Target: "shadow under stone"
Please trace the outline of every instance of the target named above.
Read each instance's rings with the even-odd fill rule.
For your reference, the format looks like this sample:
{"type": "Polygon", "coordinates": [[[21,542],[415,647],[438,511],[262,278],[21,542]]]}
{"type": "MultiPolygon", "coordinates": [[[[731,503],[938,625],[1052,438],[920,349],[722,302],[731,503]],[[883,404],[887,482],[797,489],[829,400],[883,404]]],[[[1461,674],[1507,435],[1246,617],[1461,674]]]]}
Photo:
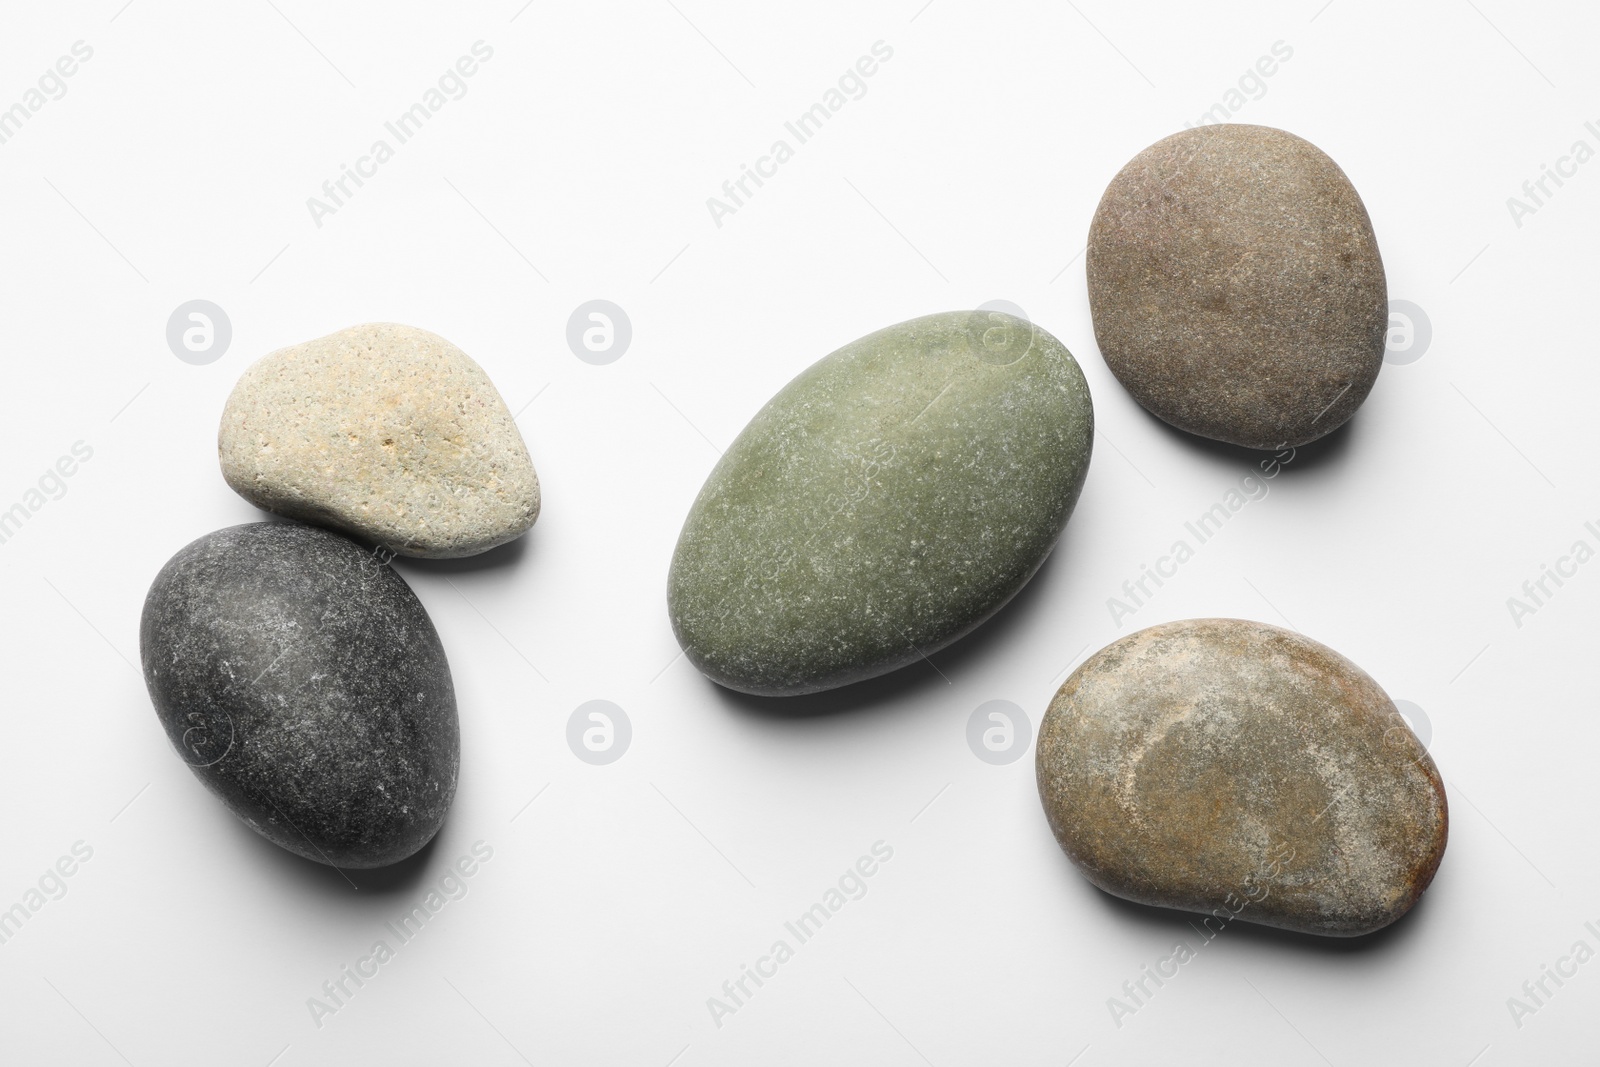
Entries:
{"type": "MultiPolygon", "coordinates": [[[[1180,445],[1206,454],[1231,466],[1241,466],[1260,472],[1260,462],[1271,460],[1280,452],[1285,450],[1258,450],[1197,435],[1176,427],[1136,404],[1141,414],[1180,445]]],[[[1304,445],[1294,446],[1293,459],[1279,462],[1283,472],[1315,471],[1319,468],[1338,465],[1348,455],[1353,425],[1360,419],[1359,409],[1355,416],[1328,434],[1304,445]]]]}
{"type": "Polygon", "coordinates": [[[300,856],[268,840],[241,822],[237,830],[248,837],[260,851],[261,864],[281,880],[296,883],[314,892],[358,895],[369,900],[410,894],[420,886],[443,828],[417,852],[405,859],[381,868],[361,869],[338,868],[300,856]]]}

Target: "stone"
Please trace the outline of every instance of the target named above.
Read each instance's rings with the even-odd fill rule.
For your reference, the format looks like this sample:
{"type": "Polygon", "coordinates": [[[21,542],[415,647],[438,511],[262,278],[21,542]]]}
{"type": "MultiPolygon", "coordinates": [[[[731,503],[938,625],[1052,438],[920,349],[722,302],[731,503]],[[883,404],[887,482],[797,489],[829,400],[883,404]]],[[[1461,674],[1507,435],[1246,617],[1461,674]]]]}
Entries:
{"type": "Polygon", "coordinates": [[[1203,913],[1207,929],[1217,930],[1233,919],[1314,934],[1349,937],[1377,931],[1407,913],[1430,883],[1445,850],[1448,825],[1446,794],[1436,765],[1377,682],[1337,652],[1294,632],[1261,623],[1226,619],[1199,619],[1160,624],[1122,638],[1091,656],[1059,689],[1041,724],[1036,755],[1037,780],[1046,815],[1059,844],[1087,879],[1107,893],[1140,903],[1203,913]]]}
{"type": "Polygon", "coordinates": [[[217,530],[184,547],[161,569],[148,593],[141,620],[140,649],[147,689],[170,742],[200,780],[254,830],[299,856],[340,868],[372,868],[391,864],[418,852],[440,829],[455,793],[459,761],[459,728],[451,675],[440,640],[424,608],[401,576],[370,552],[334,533],[294,523],[262,522],[217,530]]]}
{"type": "Polygon", "coordinates": [[[1191,433],[1258,450],[1298,446],[1322,437],[1350,419],[1371,390],[1383,362],[1388,324],[1386,279],[1371,221],[1355,188],[1334,161],[1309,142],[1283,131],[1261,126],[1230,124],[1201,126],[1163,139],[1137,155],[1110,183],[1092,220],[1085,262],[1095,335],[1108,367],[1140,404],[1164,421],[1191,433]]]}
{"type": "Polygon", "coordinates": [[[1003,312],[979,310],[929,315],[877,331],[838,350],[799,374],[758,412],[712,471],[686,519],[670,567],[668,598],[672,625],[688,659],[723,687],[759,695],[796,695],[829,689],[919,662],[979,626],[1024,586],[1050,553],[1080,494],[1094,441],[1092,402],[1083,375],[1070,353],[1044,329],[1003,312]]]}
{"type": "Polygon", "coordinates": [[[479,365],[444,338],[414,327],[382,323],[357,326],[267,355],[246,369],[226,403],[217,440],[223,476],[231,487],[258,508],[329,528],[408,557],[447,558],[478,554],[516,538],[534,524],[540,508],[539,485],[527,448],[504,400],[479,365]]]}

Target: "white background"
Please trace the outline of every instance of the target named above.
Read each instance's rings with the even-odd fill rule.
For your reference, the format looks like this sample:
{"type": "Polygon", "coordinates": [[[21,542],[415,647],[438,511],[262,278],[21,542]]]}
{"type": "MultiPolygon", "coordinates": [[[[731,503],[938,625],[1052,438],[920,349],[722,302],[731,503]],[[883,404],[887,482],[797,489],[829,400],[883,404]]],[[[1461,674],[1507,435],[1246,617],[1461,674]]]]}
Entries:
{"type": "Polygon", "coordinates": [[[0,1058],[8,1063],[301,1065],[357,1062],[682,1064],[1592,1063],[1600,962],[1589,962],[1519,1028],[1506,1001],[1600,922],[1594,673],[1600,563],[1587,565],[1519,628],[1505,602],[1600,519],[1593,448],[1599,163],[1589,163],[1518,227],[1505,202],[1600,120],[1592,8],[1498,0],[1127,5],[904,0],[762,5],[705,0],[441,5],[100,1],[0,8],[0,107],[10,106],[79,39],[94,56],[0,151],[0,292],[6,369],[0,508],[11,506],[80,439],[94,455],[0,550],[6,695],[0,761],[0,908],[18,901],[79,840],[94,854],[0,951],[0,1058]],[[435,619],[454,671],[464,740],[459,795],[435,846],[399,872],[345,876],[270,846],[211,798],[167,744],[136,669],[138,616],[148,583],[170,554],[208,530],[261,517],[221,481],[214,443],[223,398],[248,362],[276,348],[377,319],[438,331],[483,363],[518,417],[544,487],[544,515],[518,546],[464,564],[397,564],[435,619]],[[998,298],[1014,301],[1076,353],[1092,386],[1100,432],[1086,490],[1053,558],[1012,606],[970,640],[878,684],[796,705],[734,697],[679,658],[664,607],[665,572],[680,523],[713,462],[761,404],[805,365],[878,326],[998,298]],[[1036,724],[1060,679],[1090,651],[1141,625],[1207,614],[1285,623],[1340,650],[1428,716],[1454,819],[1435,885],[1408,918],[1363,942],[1323,941],[1234,924],[1118,1028],[1106,1000],[1192,931],[1185,917],[1117,903],[1086,884],[1055,846],[1036,797],[1031,756],[991,767],[968,750],[966,720],[985,700],[1014,700],[1036,724]],[[1279,40],[1294,53],[1234,117],[1305,135],[1343,165],[1372,213],[1394,297],[1425,307],[1434,337],[1421,359],[1387,367],[1351,425],[1293,462],[1132,619],[1115,626],[1105,605],[1259,458],[1171,432],[1136,406],[1105,369],[1093,341],[1080,252],[1099,193],[1128,157],[1210,109],[1279,40]],[[895,858],[734,1016],[715,1027],[705,1003],[879,839],[895,858]],[[745,207],[716,227],[704,203],[881,39],[894,57],[745,207]],[[481,38],[494,58],[338,212],[315,226],[305,204],[481,38]],[[494,855],[417,937],[319,1028],[306,1004],[481,839],[494,855]],[[564,741],[567,716],[596,697],[627,709],[633,746],[609,767],[580,763],[564,741]],[[592,297],[625,307],[635,336],[617,363],[593,367],[567,350],[567,316],[592,297]],[[167,316],[195,297],[226,309],[234,338],[220,361],[193,367],[168,350],[167,316]]]}

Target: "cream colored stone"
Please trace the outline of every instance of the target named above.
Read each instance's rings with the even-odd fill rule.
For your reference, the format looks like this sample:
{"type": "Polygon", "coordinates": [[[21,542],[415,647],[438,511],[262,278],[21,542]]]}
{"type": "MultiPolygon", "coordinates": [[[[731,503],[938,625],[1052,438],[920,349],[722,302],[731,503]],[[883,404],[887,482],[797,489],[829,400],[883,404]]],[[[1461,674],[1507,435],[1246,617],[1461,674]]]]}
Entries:
{"type": "Polygon", "coordinates": [[[481,367],[457,347],[433,333],[403,325],[382,323],[357,326],[267,355],[246,369],[226,403],[217,444],[223,475],[232,488],[260,508],[339,531],[407,557],[444,558],[475,555],[516,538],[534,524],[540,508],[539,484],[527,449],[506,404],[481,367]]]}

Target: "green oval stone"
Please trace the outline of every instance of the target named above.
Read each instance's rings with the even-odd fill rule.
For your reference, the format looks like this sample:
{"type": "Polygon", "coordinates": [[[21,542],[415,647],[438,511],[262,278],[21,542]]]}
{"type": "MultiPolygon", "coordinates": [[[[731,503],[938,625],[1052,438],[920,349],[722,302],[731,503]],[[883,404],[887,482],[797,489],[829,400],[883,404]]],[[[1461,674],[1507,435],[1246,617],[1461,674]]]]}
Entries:
{"type": "Polygon", "coordinates": [[[910,665],[973,630],[1021,589],[1049,554],[1081,491],[1092,449],[1093,411],[1087,384],[1074,358],[1059,341],[1035,325],[1003,313],[982,310],[938,313],[879,330],[821,359],[788,384],[751,420],[712,472],[686,519],[672,562],[667,594],[673,628],[689,659],[708,677],[729,688],[760,695],[794,695],[829,689],[910,665]]]}

